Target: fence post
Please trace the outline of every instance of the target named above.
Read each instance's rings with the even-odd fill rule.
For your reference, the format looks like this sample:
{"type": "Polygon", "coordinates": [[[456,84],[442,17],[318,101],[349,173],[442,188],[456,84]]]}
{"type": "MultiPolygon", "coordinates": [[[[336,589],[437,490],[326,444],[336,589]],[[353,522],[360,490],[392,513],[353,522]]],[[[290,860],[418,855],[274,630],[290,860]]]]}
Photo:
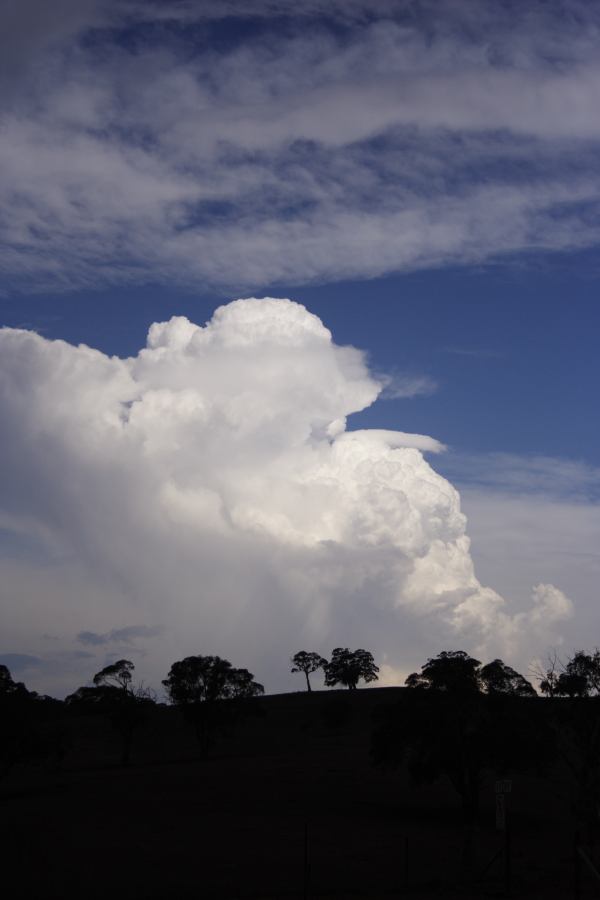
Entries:
{"type": "Polygon", "coordinates": [[[581,896],[581,866],[579,854],[579,845],[580,839],[579,832],[575,831],[573,851],[574,855],[574,896],[575,900],[580,900],[581,896]]]}
{"type": "Polygon", "coordinates": [[[308,823],[305,823],[304,830],[304,854],[303,877],[303,900],[309,900],[310,890],[309,880],[310,872],[309,847],[309,828],[308,823]]]}
{"type": "Polygon", "coordinates": [[[505,836],[504,849],[504,864],[505,886],[505,891],[507,895],[510,893],[511,873],[511,853],[510,830],[506,824],[504,838],[505,836]]]}

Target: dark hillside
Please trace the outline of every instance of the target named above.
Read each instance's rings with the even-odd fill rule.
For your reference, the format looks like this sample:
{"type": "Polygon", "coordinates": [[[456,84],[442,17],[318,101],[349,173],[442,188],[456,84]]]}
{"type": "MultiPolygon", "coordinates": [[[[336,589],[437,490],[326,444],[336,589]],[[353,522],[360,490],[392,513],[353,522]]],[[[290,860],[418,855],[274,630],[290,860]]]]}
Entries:
{"type": "MultiPolygon", "coordinates": [[[[456,887],[463,834],[459,801],[446,781],[425,787],[410,786],[406,772],[374,770],[369,761],[372,710],[394,700],[402,689],[377,689],[276,695],[248,703],[258,712],[239,722],[228,736],[217,739],[207,759],[200,759],[193,734],[174,707],[153,707],[135,736],[130,767],[119,766],[118,737],[102,717],[68,718],[65,760],[17,766],[0,785],[3,882],[17,885],[6,897],[75,898],[267,898],[434,897],[446,895],[480,897],[502,888],[502,866],[495,864],[481,884],[470,889],[456,887]],[[309,884],[305,895],[305,828],[308,832],[309,884]]],[[[512,829],[513,897],[564,898],[572,896],[572,827],[563,779],[514,775],[509,809],[512,829]]],[[[483,804],[475,851],[480,870],[502,844],[494,825],[494,775],[483,790],[483,804]]],[[[543,706],[553,701],[533,700],[543,706]]]]}

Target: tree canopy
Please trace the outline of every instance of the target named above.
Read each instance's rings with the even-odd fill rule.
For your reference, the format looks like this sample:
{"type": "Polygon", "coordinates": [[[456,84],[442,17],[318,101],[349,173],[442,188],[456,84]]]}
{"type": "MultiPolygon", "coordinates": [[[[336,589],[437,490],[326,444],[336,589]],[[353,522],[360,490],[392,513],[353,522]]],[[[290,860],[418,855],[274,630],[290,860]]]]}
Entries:
{"type": "Polygon", "coordinates": [[[408,687],[417,688],[423,688],[446,691],[454,693],[466,693],[479,691],[480,687],[479,672],[480,662],[463,651],[442,651],[438,656],[428,659],[421,669],[421,673],[413,673],[408,676],[405,683],[408,687]]]}
{"type": "Polygon", "coordinates": [[[506,664],[500,659],[496,659],[482,667],[480,661],[463,651],[443,651],[435,657],[428,659],[419,673],[413,673],[406,678],[406,686],[413,688],[426,688],[458,694],[465,694],[483,692],[490,694],[497,694],[517,696],[535,696],[536,692],[531,684],[519,673],[506,664]]]}
{"type": "Polygon", "coordinates": [[[132,679],[132,673],[135,667],[131,661],[125,659],[121,659],[105,667],[93,677],[93,682],[96,687],[104,685],[112,685],[125,691],[129,690],[132,679]]]}
{"type": "Polygon", "coordinates": [[[347,648],[335,648],[332,653],[331,660],[325,667],[325,685],[334,686],[339,683],[352,690],[356,689],[359,681],[371,682],[378,679],[379,667],[375,665],[373,655],[364,649],[358,649],[352,652],[347,648]]]}
{"type": "Polygon", "coordinates": [[[372,759],[376,765],[394,767],[406,762],[410,774],[417,783],[431,783],[445,774],[461,798],[467,829],[464,850],[465,866],[468,859],[473,826],[478,812],[480,791],[486,771],[503,775],[513,769],[536,768],[550,760],[553,753],[553,738],[539,714],[542,707],[530,704],[527,698],[536,696],[524,687],[522,676],[497,659],[481,670],[480,662],[463,651],[445,651],[424,663],[420,673],[414,673],[405,680],[409,690],[404,691],[396,704],[380,710],[372,741],[372,759]]]}
{"type": "Polygon", "coordinates": [[[302,672],[305,674],[306,682],[308,691],[312,691],[309,675],[321,668],[324,670],[328,663],[326,659],[316,652],[299,651],[291,659],[292,664],[291,673],[302,672]]]}
{"type": "Polygon", "coordinates": [[[19,697],[23,698],[30,695],[22,682],[15,682],[7,666],[2,664],[0,667],[0,699],[11,697],[19,697]]]}
{"type": "Polygon", "coordinates": [[[557,693],[568,696],[590,697],[600,694],[600,652],[597,648],[592,655],[578,650],[565,666],[565,671],[558,676],[557,693]]]}
{"type": "Polygon", "coordinates": [[[187,657],[180,661],[173,663],[167,677],[162,683],[165,687],[171,702],[177,705],[195,704],[227,699],[254,697],[264,693],[264,686],[254,681],[254,676],[246,669],[234,668],[230,662],[217,656],[204,656],[198,655],[187,657]]]}
{"type": "Polygon", "coordinates": [[[550,697],[565,697],[576,698],[600,696],[600,651],[597,647],[593,653],[588,654],[583,651],[578,651],[565,663],[561,662],[556,651],[549,657],[547,671],[538,671],[541,692],[550,697]]]}
{"type": "Polygon", "coordinates": [[[134,664],[130,661],[122,659],[105,667],[92,678],[93,686],[82,686],[72,694],[65,698],[65,704],[80,714],[96,714],[105,715],[121,738],[122,746],[121,760],[124,766],[129,764],[134,733],[142,724],[148,707],[154,703],[152,693],[141,686],[134,691],[131,686],[134,664]]]}
{"type": "Polygon", "coordinates": [[[264,694],[264,686],[254,681],[254,676],[246,669],[233,667],[229,661],[217,656],[204,656],[198,655],[185,658],[172,664],[168,677],[162,682],[172,703],[181,707],[187,720],[194,726],[203,756],[207,753],[217,728],[224,732],[232,724],[245,706],[242,701],[264,694]]]}
{"type": "Polygon", "coordinates": [[[480,679],[484,689],[489,694],[501,694],[517,696],[536,696],[536,692],[530,682],[500,659],[496,659],[481,668],[480,673],[480,679]]]}

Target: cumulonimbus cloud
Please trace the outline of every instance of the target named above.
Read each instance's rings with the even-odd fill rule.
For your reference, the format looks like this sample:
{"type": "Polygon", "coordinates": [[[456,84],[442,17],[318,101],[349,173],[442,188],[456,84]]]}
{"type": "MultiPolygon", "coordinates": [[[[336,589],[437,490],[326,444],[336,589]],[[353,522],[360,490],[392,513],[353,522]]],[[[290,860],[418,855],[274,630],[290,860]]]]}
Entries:
{"type": "MultiPolygon", "coordinates": [[[[502,597],[475,577],[458,491],[423,458],[444,448],[435,438],[389,431],[348,429],[348,417],[373,403],[382,389],[359,350],[337,344],[318,318],[293,301],[267,298],[238,300],[221,307],[203,328],[180,316],[150,327],[147,346],[134,358],[121,359],[21,330],[0,330],[0,414],[6,439],[0,445],[2,525],[52,577],[52,567],[77,565],[86,575],[71,584],[72,597],[46,604],[43,597],[30,598],[31,630],[56,631],[56,621],[73,641],[77,632],[121,636],[137,618],[165,628],[151,648],[156,682],[173,658],[195,652],[220,653],[252,668],[271,690],[285,684],[288,656],[302,645],[326,653],[335,645],[367,646],[392,669],[413,668],[428,654],[456,645],[520,662],[559,641],[560,622],[571,614],[572,603],[553,585],[537,585],[531,606],[509,613],[502,597]],[[84,596],[94,590],[92,609],[84,596]]],[[[11,596],[3,604],[10,618],[11,596]]]]}

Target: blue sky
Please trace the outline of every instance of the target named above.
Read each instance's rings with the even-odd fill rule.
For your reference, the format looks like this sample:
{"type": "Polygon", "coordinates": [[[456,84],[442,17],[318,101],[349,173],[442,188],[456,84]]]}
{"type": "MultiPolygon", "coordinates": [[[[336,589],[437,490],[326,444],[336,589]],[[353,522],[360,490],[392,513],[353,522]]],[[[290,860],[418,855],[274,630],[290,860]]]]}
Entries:
{"type": "Polygon", "coordinates": [[[130,654],[147,680],[158,683],[172,655],[216,651],[254,669],[272,691],[291,685],[284,661],[265,649],[257,623],[268,622],[269,643],[311,642],[372,642],[390,684],[444,644],[502,656],[523,668],[556,645],[565,653],[587,644],[597,625],[600,449],[597,409],[600,233],[599,10],[579,0],[504,2],[372,0],[221,0],[217,2],[96,0],[9,0],[0,12],[0,314],[4,485],[0,496],[4,657],[38,688],[64,693],[117,655],[130,654]],[[235,304],[213,318],[216,308],[249,297],[289,298],[300,304],[235,304]]]}

